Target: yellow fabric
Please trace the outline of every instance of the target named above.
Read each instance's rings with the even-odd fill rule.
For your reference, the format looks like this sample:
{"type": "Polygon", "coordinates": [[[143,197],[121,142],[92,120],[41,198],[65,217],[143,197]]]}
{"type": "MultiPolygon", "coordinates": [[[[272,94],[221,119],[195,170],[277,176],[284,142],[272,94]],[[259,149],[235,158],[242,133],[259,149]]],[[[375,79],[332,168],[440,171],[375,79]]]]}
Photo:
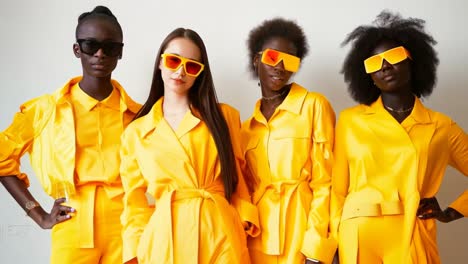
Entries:
{"type": "MultiPolygon", "coordinates": [[[[352,258],[343,263],[381,264],[379,263],[397,264],[401,261],[399,249],[402,238],[402,233],[394,231],[395,227],[400,227],[403,223],[403,215],[391,215],[393,216],[369,217],[358,217],[346,220],[341,222],[340,231],[340,241],[348,239],[348,236],[357,239],[357,243],[359,244],[359,249],[352,258]]],[[[342,249],[340,246],[340,254],[349,255],[341,251],[342,249]]]]}
{"type": "Polygon", "coordinates": [[[75,180],[76,187],[91,182],[105,182],[108,184],[113,184],[120,185],[119,169],[120,165],[119,151],[120,149],[120,137],[126,125],[121,121],[120,108],[120,94],[115,88],[108,97],[101,101],[97,100],[87,95],[76,83],[71,89],[70,101],[73,107],[73,112],[75,117],[76,149],[76,157],[75,180]]]}
{"type": "MultiPolygon", "coordinates": [[[[76,141],[73,106],[70,100],[70,89],[81,80],[81,77],[76,77],[67,82],[64,87],[50,95],[44,95],[31,100],[21,106],[12,123],[7,129],[0,133],[0,175],[19,175],[27,184],[26,176],[20,172],[20,157],[28,152],[34,170],[46,193],[52,196],[54,185],[60,181],[68,181],[73,187],[74,181],[76,159],[81,158],[75,156],[76,151],[75,147],[76,141]]],[[[131,120],[140,107],[125,92],[118,82],[113,80],[113,85],[120,95],[120,122],[126,126],[131,120]]],[[[106,182],[110,184],[119,183],[118,175],[110,175],[106,182]]],[[[114,196],[121,194],[122,190],[114,191],[110,188],[110,193],[114,196]]]]}
{"type": "Polygon", "coordinates": [[[449,207],[451,207],[456,210],[462,214],[466,217],[468,216],[468,190],[466,190],[456,201],[452,202],[449,207]]]}
{"type": "Polygon", "coordinates": [[[52,231],[51,264],[58,264],[68,263],[79,264],[85,264],[96,263],[109,264],[122,263],[122,251],[121,228],[119,219],[123,208],[122,200],[122,195],[111,199],[107,195],[103,188],[89,185],[76,188],[78,193],[91,192],[93,196],[87,195],[90,199],[91,203],[91,207],[83,207],[83,202],[79,199],[73,199],[67,203],[73,206],[78,206],[77,212],[74,217],[66,222],[55,226],[52,231]],[[88,232],[76,228],[80,225],[68,224],[68,221],[80,221],[79,215],[80,209],[94,211],[95,219],[93,225],[96,234],[94,238],[95,244],[95,248],[79,248],[73,247],[71,241],[75,239],[87,239],[88,232]]]}
{"type": "Polygon", "coordinates": [[[261,234],[256,238],[249,238],[249,248],[254,262],[257,258],[259,263],[304,263],[306,257],[319,260],[326,263],[331,263],[337,243],[328,235],[330,178],[332,162],[332,151],[334,136],[335,113],[326,98],[319,94],[308,91],[297,84],[293,83],[289,94],[267,122],[260,110],[260,100],[256,103],[253,116],[242,124],[242,141],[247,167],[246,173],[250,173],[257,183],[252,198],[259,211],[261,234]],[[263,256],[271,254],[272,258],[267,258],[263,256]]]}
{"type": "Polygon", "coordinates": [[[5,146],[0,149],[0,176],[16,175],[25,182],[29,182],[26,175],[20,172],[20,158],[28,151],[32,166],[45,192],[51,196],[55,194],[57,189],[63,182],[71,187],[70,198],[77,207],[76,221],[67,222],[61,225],[75,225],[70,228],[78,231],[68,235],[70,246],[77,247],[90,248],[94,246],[93,233],[93,216],[94,192],[97,185],[103,186],[109,198],[117,197],[123,193],[119,175],[119,156],[120,136],[124,127],[128,124],[139,109],[139,105],[130,99],[118,82],[112,81],[114,89],[110,97],[100,103],[96,103],[97,107],[89,108],[90,112],[83,112],[81,108],[83,104],[90,103],[91,98],[79,90],[78,84],[82,77],[76,77],[67,82],[63,87],[51,95],[43,95],[26,103],[21,106],[12,123],[6,130],[0,133],[0,145],[5,146]],[[93,138],[82,138],[93,137],[92,131],[103,131],[107,134],[102,136],[104,144],[99,145],[93,138]],[[103,118],[119,123],[109,127],[107,122],[98,123],[94,117],[101,114],[103,118]],[[88,153],[86,149],[94,150],[99,149],[100,156],[88,153]],[[75,177],[80,185],[83,189],[79,191],[75,191],[75,177]],[[102,169],[102,164],[106,164],[106,169],[102,169]]]}
{"type": "MultiPolygon", "coordinates": [[[[216,146],[206,124],[188,111],[175,132],[162,116],[162,97],[147,115],[133,122],[123,134],[121,153],[121,173],[125,191],[124,202],[124,211],[122,215],[124,250],[124,262],[133,259],[136,255],[140,263],[249,263],[244,227],[250,227],[246,232],[252,235],[258,235],[258,215],[255,207],[251,204],[247,188],[239,169],[239,183],[230,205],[225,198],[216,146]],[[145,193],[155,198],[154,208],[148,205],[145,193]]],[[[220,105],[229,127],[236,158],[241,163],[241,153],[239,143],[240,123],[238,111],[226,105],[220,105]]]]}
{"type": "Polygon", "coordinates": [[[399,215],[404,213],[403,204],[399,201],[393,201],[391,202],[385,202],[372,204],[370,203],[353,204],[349,203],[344,206],[342,215],[341,219],[344,220],[357,217],[364,216],[372,216],[395,215],[399,215]]]}
{"type": "MultiPolygon", "coordinates": [[[[361,105],[345,110],[341,114],[337,125],[334,154],[335,158],[332,181],[331,216],[331,229],[335,237],[341,232],[340,221],[344,223],[350,219],[349,214],[345,217],[344,211],[354,210],[362,205],[392,203],[403,205],[402,224],[392,228],[392,232],[401,232],[401,241],[398,248],[400,263],[440,263],[437,249],[435,220],[421,220],[415,217],[420,199],[436,196],[445,172],[446,167],[450,164],[464,174],[468,176],[468,138],[465,132],[448,117],[424,107],[417,97],[412,113],[400,124],[383,108],[381,97],[369,106],[361,105]]],[[[340,235],[340,264],[356,263],[356,255],[360,248],[356,224],[353,232],[348,224],[347,235],[340,235]]],[[[456,209],[466,213],[468,204],[459,202],[467,200],[468,192],[465,192],[455,203],[456,209]]]]}

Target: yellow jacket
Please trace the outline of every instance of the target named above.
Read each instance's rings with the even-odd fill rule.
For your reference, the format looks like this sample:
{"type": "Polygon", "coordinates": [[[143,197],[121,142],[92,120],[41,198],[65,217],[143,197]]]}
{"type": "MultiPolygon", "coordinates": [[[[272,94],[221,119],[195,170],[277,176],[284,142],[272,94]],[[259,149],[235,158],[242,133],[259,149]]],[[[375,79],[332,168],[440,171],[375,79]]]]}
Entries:
{"type": "MultiPolygon", "coordinates": [[[[249,258],[245,239],[244,228],[252,235],[258,235],[258,216],[256,208],[251,204],[249,194],[241,173],[239,172],[239,182],[230,204],[225,198],[216,146],[207,126],[195,114],[187,113],[175,132],[163,118],[161,98],[147,115],[134,121],[125,132],[122,139],[121,158],[121,174],[125,191],[124,200],[124,211],[121,218],[123,226],[123,258],[127,261],[137,256],[140,263],[215,263],[249,263],[249,258]],[[154,208],[147,203],[145,192],[155,199],[154,208]]],[[[235,154],[238,161],[242,158],[239,143],[240,121],[238,112],[227,105],[220,105],[228,125],[235,154]]]]}
{"type": "MultiPolygon", "coordinates": [[[[54,181],[68,181],[73,187],[74,183],[75,155],[75,136],[74,117],[71,104],[67,101],[67,96],[72,86],[80,81],[82,77],[74,77],[55,93],[40,96],[21,105],[20,110],[15,116],[11,125],[4,131],[0,133],[0,175],[17,175],[29,186],[29,182],[26,175],[20,172],[20,159],[25,153],[29,152],[32,166],[46,194],[53,195],[54,181]]],[[[121,108],[122,122],[127,125],[141,106],[131,99],[117,81],[112,80],[112,84],[119,92],[121,96],[121,108]]],[[[120,182],[120,179],[110,179],[109,182],[120,182]]],[[[120,190],[115,196],[123,192],[120,190]]]]}
{"type": "Polygon", "coordinates": [[[309,92],[294,82],[289,93],[268,122],[260,111],[260,100],[256,103],[253,116],[244,122],[242,128],[242,142],[248,169],[246,173],[250,173],[257,183],[252,198],[259,211],[261,232],[260,236],[249,240],[249,247],[253,248],[269,255],[287,255],[291,256],[288,261],[303,262],[304,258],[301,253],[307,257],[320,260],[326,263],[331,263],[336,246],[336,242],[328,237],[329,213],[329,196],[331,180],[332,154],[334,135],[335,113],[326,98],[317,93],[309,92]]]}
{"type": "MultiPolygon", "coordinates": [[[[465,132],[450,119],[442,114],[425,108],[417,97],[412,113],[400,125],[384,108],[380,98],[369,106],[361,105],[345,110],[341,113],[336,129],[335,154],[335,165],[333,171],[331,210],[332,214],[331,229],[336,237],[340,222],[353,217],[404,214],[404,226],[395,227],[395,232],[403,232],[404,239],[401,243],[402,263],[440,263],[436,242],[436,229],[435,220],[421,220],[416,217],[416,213],[420,199],[436,196],[443,178],[447,164],[452,166],[468,176],[468,138],[465,132]]],[[[355,257],[359,246],[357,244],[357,229],[345,235],[347,241],[338,241],[350,245],[355,257]]],[[[466,216],[468,204],[462,202],[468,198],[467,191],[452,206],[466,216]]],[[[355,263],[356,258],[352,257],[343,263],[355,263]]]]}
{"type": "MultiPolygon", "coordinates": [[[[52,94],[43,95],[27,102],[20,107],[20,111],[16,114],[12,123],[6,130],[0,133],[0,176],[16,175],[29,186],[29,181],[26,175],[20,171],[20,159],[27,151],[30,155],[30,160],[35,173],[45,192],[53,197],[56,189],[62,182],[66,182],[68,186],[72,188],[70,194],[74,194],[75,158],[76,139],[73,106],[69,100],[70,89],[81,80],[81,77],[76,77],[67,82],[63,87],[52,94]]],[[[95,185],[91,186],[84,186],[79,193],[75,193],[73,199],[70,203],[78,212],[72,221],[54,227],[62,229],[64,224],[77,231],[67,235],[66,244],[75,247],[94,247],[93,235],[94,195],[95,185]]],[[[130,122],[140,106],[131,99],[117,81],[112,80],[113,87],[120,93],[120,111],[123,128],[130,122]]],[[[123,191],[119,175],[113,175],[103,184],[110,198],[121,195],[123,191]]]]}

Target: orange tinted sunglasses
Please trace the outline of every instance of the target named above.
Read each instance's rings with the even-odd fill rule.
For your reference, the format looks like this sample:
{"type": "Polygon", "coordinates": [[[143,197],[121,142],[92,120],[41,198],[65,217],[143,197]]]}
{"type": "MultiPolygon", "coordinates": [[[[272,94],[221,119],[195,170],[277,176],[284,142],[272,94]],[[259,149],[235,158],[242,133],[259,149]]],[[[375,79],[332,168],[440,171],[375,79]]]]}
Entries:
{"type": "Polygon", "coordinates": [[[265,64],[273,67],[277,65],[282,61],[283,61],[283,65],[285,69],[286,70],[292,72],[297,72],[299,68],[300,64],[300,60],[301,59],[296,56],[275,50],[266,48],[264,51],[262,51],[258,53],[262,55],[261,58],[261,62],[265,64]]]}
{"type": "Polygon", "coordinates": [[[163,60],[163,64],[167,69],[175,71],[179,69],[183,64],[185,72],[185,73],[190,76],[197,77],[204,69],[204,64],[194,60],[183,57],[173,54],[165,54],[167,53],[160,55],[163,60]]]}
{"type": "Polygon", "coordinates": [[[402,61],[408,58],[412,59],[410,55],[409,51],[402,46],[398,46],[400,47],[393,48],[378,54],[372,56],[364,60],[364,65],[367,74],[372,73],[378,71],[382,68],[384,58],[388,63],[393,65],[402,61]]]}

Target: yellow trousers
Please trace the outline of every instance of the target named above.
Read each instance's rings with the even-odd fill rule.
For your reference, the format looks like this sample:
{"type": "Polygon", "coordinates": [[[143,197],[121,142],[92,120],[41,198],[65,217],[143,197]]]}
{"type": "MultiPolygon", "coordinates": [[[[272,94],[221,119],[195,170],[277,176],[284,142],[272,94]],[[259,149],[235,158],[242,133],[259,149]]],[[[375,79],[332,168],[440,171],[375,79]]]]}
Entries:
{"type": "Polygon", "coordinates": [[[264,253],[258,250],[254,249],[249,249],[249,252],[252,264],[280,264],[285,263],[283,264],[296,263],[305,263],[306,257],[302,254],[298,250],[296,254],[271,255],[264,254],[264,253]]]}
{"type": "Polygon", "coordinates": [[[358,217],[345,220],[340,223],[339,240],[339,250],[340,264],[354,264],[358,263],[363,264],[392,264],[401,263],[402,257],[401,242],[403,235],[402,229],[403,221],[403,215],[388,215],[386,216],[364,217],[358,217]],[[353,241],[357,239],[358,245],[357,252],[347,246],[354,244],[353,241]],[[357,229],[357,236],[343,235],[355,233],[357,229]]]}
{"type": "Polygon", "coordinates": [[[93,238],[93,245],[90,247],[81,247],[73,243],[73,239],[79,241],[80,235],[93,230],[76,222],[80,219],[76,216],[81,213],[89,213],[84,210],[93,210],[93,208],[83,208],[80,204],[87,204],[87,202],[78,200],[71,198],[68,204],[78,210],[70,220],[56,225],[52,230],[51,264],[109,264],[122,263],[122,243],[120,217],[123,207],[121,195],[110,200],[102,187],[96,187],[94,199],[94,214],[93,225],[94,231],[93,238]]]}

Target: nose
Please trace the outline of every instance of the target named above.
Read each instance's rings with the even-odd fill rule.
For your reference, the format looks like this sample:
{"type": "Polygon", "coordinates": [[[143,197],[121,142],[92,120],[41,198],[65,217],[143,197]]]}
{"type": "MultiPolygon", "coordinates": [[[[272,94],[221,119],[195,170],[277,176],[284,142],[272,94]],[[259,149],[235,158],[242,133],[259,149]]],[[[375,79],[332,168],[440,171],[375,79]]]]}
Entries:
{"type": "Polygon", "coordinates": [[[386,70],[393,67],[394,66],[387,61],[388,60],[383,59],[382,65],[382,69],[380,70],[386,70]]]}
{"type": "Polygon", "coordinates": [[[94,56],[99,57],[104,57],[105,55],[105,54],[102,48],[99,48],[94,54],[94,56]]]}
{"type": "Polygon", "coordinates": [[[274,70],[279,70],[283,71],[285,70],[284,66],[284,62],[282,59],[274,68],[276,69],[274,70]]]}
{"type": "Polygon", "coordinates": [[[173,72],[175,73],[179,76],[185,76],[186,74],[185,70],[185,66],[182,62],[181,64],[177,70],[173,72]]]}

